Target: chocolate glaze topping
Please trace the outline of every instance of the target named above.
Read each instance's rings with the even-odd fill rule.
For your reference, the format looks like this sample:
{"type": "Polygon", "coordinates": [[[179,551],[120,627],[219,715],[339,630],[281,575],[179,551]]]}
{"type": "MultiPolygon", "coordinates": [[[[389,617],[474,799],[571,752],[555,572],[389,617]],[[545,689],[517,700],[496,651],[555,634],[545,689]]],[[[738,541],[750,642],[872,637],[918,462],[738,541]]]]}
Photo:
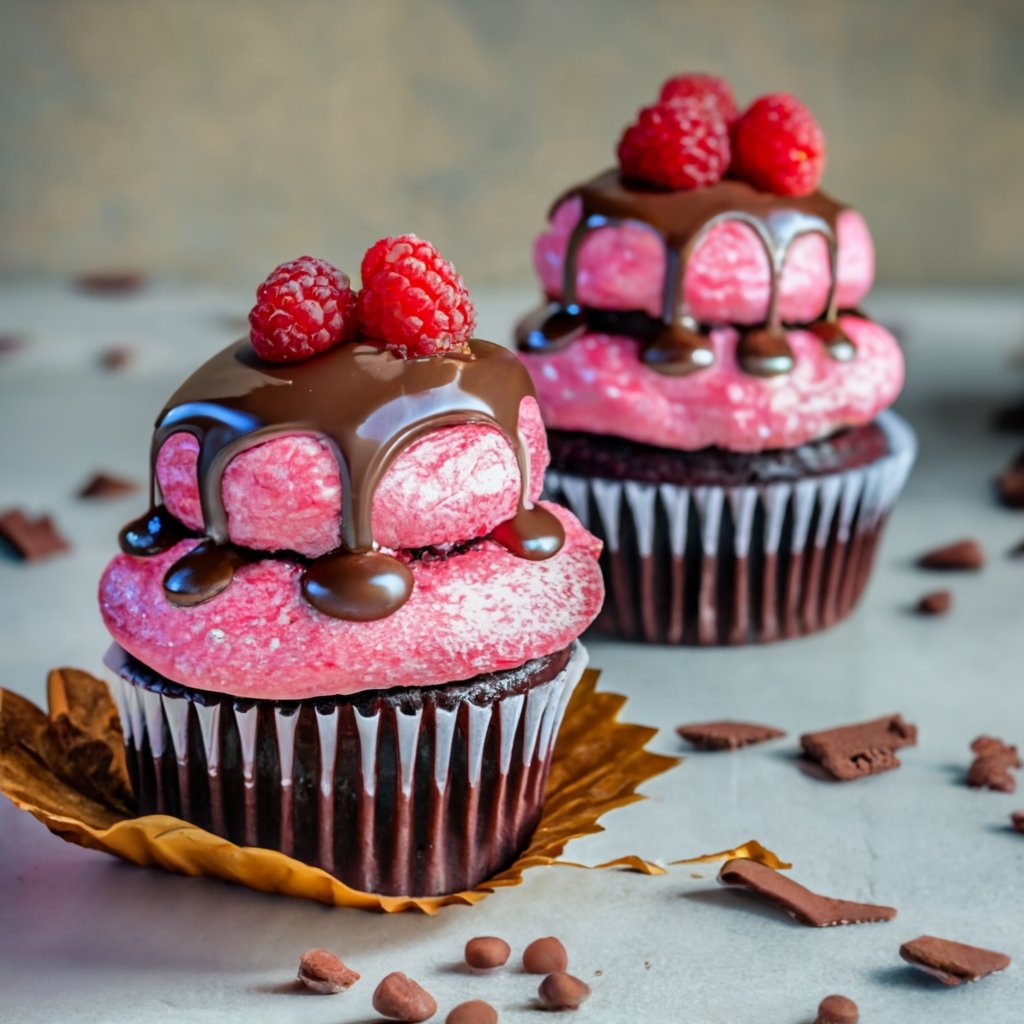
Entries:
{"type": "Polygon", "coordinates": [[[542,353],[563,347],[588,331],[629,334],[645,342],[643,360],[653,369],[672,376],[707,368],[715,361],[707,330],[688,310],[682,285],[689,259],[711,229],[720,223],[733,221],[749,225],[767,253],[770,275],[770,299],[764,323],[742,330],[736,358],[745,372],[766,377],[791,371],[795,359],[783,331],[779,309],[779,284],[785,260],[794,240],[808,234],[819,234],[827,242],[830,265],[830,287],[824,318],[806,326],[821,339],[835,359],[848,360],[855,354],[853,345],[838,324],[836,220],[843,207],[820,191],[806,197],[781,196],[759,191],[742,182],[724,181],[710,187],[670,192],[624,180],[614,168],[563,195],[552,208],[575,196],[582,201],[582,214],[569,239],[564,261],[562,301],[549,303],[522,321],[516,333],[520,350],[542,353]],[[598,228],[621,225],[629,220],[647,226],[664,242],[666,258],[662,306],[659,318],[638,310],[610,311],[581,307],[577,300],[578,255],[587,235],[598,228]]]}
{"type": "Polygon", "coordinates": [[[487,342],[472,339],[466,353],[405,360],[374,344],[346,344],[299,363],[273,364],[259,360],[246,340],[228,347],[208,361],[179,388],[157,420],[151,451],[151,511],[121,531],[121,548],[131,555],[154,555],[193,535],[157,503],[156,456],[171,434],[189,432],[200,444],[197,466],[205,539],[172,566],[164,579],[165,595],[174,605],[189,606],[208,600],[228,586],[237,566],[266,556],[229,543],[227,514],[221,496],[222,475],[230,461],[242,451],[276,437],[299,434],[320,438],[334,454],[342,481],[341,546],[304,566],[301,589],[307,602],[331,617],[364,621],[386,617],[405,603],[414,585],[407,563],[378,549],[373,533],[372,510],[375,489],[397,455],[427,432],[453,424],[480,423],[497,427],[513,447],[520,468],[521,486],[517,515],[493,531],[493,539],[522,558],[549,558],[561,548],[565,536],[557,517],[529,502],[529,454],[518,430],[520,401],[534,392],[528,375],[515,355],[487,342]]]}

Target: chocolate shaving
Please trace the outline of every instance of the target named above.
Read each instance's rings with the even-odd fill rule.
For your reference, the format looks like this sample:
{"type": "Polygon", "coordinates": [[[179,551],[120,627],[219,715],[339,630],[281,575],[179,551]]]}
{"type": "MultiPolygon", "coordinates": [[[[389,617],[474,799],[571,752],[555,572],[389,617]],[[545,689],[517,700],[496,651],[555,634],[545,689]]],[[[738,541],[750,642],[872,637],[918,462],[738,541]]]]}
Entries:
{"type": "Polygon", "coordinates": [[[964,571],[976,571],[983,567],[985,560],[984,552],[979,542],[973,539],[965,539],[928,552],[919,559],[919,566],[926,569],[964,571]]]}
{"type": "Polygon", "coordinates": [[[123,369],[135,360],[135,351],[130,346],[120,345],[111,347],[101,352],[98,358],[98,363],[101,369],[111,372],[115,372],[123,369]]]}
{"type": "Polygon", "coordinates": [[[983,735],[973,741],[971,749],[977,756],[970,766],[967,777],[967,785],[973,788],[984,788],[999,792],[1012,793],[1016,791],[1016,780],[1009,770],[1022,768],[1022,762],[1016,746],[1006,744],[999,738],[983,735]]]}
{"type": "Polygon", "coordinates": [[[771,726],[728,720],[682,725],[676,728],[677,733],[696,748],[704,750],[734,750],[744,746],[763,742],[784,736],[785,732],[771,726]]]}
{"type": "Polygon", "coordinates": [[[944,615],[949,611],[952,605],[952,593],[948,590],[941,590],[928,593],[921,597],[917,605],[917,610],[920,614],[934,616],[944,615]]]}
{"type": "Polygon", "coordinates": [[[145,283],[146,279],[144,274],[140,271],[130,270],[103,270],[83,273],[76,278],[76,284],[81,290],[101,294],[125,294],[139,290],[145,283]]]}
{"type": "Polygon", "coordinates": [[[95,474],[78,490],[78,497],[84,499],[108,498],[121,496],[135,492],[138,488],[138,484],[134,481],[101,471],[95,474]]]}
{"type": "Polygon", "coordinates": [[[1004,954],[931,936],[924,935],[900,946],[900,955],[904,960],[934,976],[947,985],[957,986],[965,982],[974,982],[990,974],[1005,970],[1011,962],[1009,957],[1004,954]]]}
{"type": "Polygon", "coordinates": [[[0,515],[0,540],[5,541],[21,559],[30,562],[38,561],[69,550],[70,545],[58,531],[50,515],[29,519],[21,509],[12,509],[0,515]]]}
{"type": "Polygon", "coordinates": [[[1024,508],[1024,451],[1022,451],[1008,467],[995,480],[996,493],[1003,504],[1013,508],[1024,508]]]}
{"type": "Polygon", "coordinates": [[[897,912],[894,908],[825,897],[812,892],[789,878],[764,865],[745,859],[734,859],[723,865],[717,880],[722,884],[743,887],[769,900],[784,910],[799,923],[813,927],[826,927],[887,921],[896,917],[897,912]]]}
{"type": "Polygon", "coordinates": [[[860,723],[806,734],[801,737],[801,744],[805,753],[820,764],[835,780],[846,781],[897,768],[901,764],[894,751],[903,747],[917,745],[917,728],[896,714],[860,723]]]}

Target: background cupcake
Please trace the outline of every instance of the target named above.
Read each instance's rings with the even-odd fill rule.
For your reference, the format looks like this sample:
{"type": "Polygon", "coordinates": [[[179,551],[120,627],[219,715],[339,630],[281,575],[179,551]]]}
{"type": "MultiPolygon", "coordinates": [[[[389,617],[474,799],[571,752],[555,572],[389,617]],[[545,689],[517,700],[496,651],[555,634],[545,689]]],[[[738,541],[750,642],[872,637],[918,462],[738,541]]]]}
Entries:
{"type": "Polygon", "coordinates": [[[659,102],[641,111],[618,144],[619,167],[572,189],[554,203],[549,226],[535,244],[535,266],[549,302],[519,325],[517,339],[548,425],[553,464],[547,486],[606,542],[602,562],[610,595],[600,625],[617,634],[647,641],[708,644],[766,641],[817,631],[848,614],[864,589],[882,529],[912,464],[916,445],[910,429],[887,409],[903,386],[903,359],[893,336],[856,309],[872,284],[875,256],[862,216],[818,190],[825,150],[823,135],[807,108],[787,93],[763,96],[739,116],[728,83],[709,75],[683,75],[665,82],[659,102]]]}
{"type": "Polygon", "coordinates": [[[250,337],[214,356],[180,387],[157,420],[152,446],[154,505],[121,533],[122,553],[111,562],[100,584],[101,613],[116,642],[107,657],[120,703],[139,810],[178,815],[237,842],[274,848],[330,870],[352,887],[381,893],[430,895],[468,888],[509,864],[536,826],[558,723],[587,658],[576,638],[594,617],[603,597],[596,542],[565,509],[537,503],[548,455],[530,379],[512,353],[472,337],[475,315],[461,280],[429,244],[406,235],[377,242],[362,260],[363,289],[357,298],[345,275],[323,261],[305,258],[280,266],[259,288],[250,337]]]}

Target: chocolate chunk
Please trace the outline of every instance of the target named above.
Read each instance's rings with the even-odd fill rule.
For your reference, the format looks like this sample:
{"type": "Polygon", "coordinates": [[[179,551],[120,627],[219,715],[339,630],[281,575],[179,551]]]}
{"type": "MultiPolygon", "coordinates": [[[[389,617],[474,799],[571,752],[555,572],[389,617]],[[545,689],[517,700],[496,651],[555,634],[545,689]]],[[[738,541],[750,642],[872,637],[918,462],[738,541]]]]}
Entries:
{"type": "Polygon", "coordinates": [[[0,539],[6,542],[20,558],[29,562],[42,560],[56,554],[68,551],[70,547],[69,543],[61,536],[50,516],[42,516],[31,520],[20,509],[12,509],[0,515],[0,539]]]}
{"type": "Polygon", "coordinates": [[[705,750],[731,750],[785,736],[783,731],[770,726],[727,720],[677,726],[677,733],[695,747],[705,750]]]}
{"type": "Polygon", "coordinates": [[[816,761],[838,781],[847,781],[899,767],[900,763],[894,752],[901,747],[917,745],[917,728],[898,715],[891,715],[860,723],[807,734],[801,736],[801,744],[806,754],[816,761]]]}
{"type": "Polygon", "coordinates": [[[1009,957],[1000,953],[925,935],[900,946],[900,955],[906,962],[931,974],[947,985],[956,986],[964,982],[974,982],[985,976],[1006,969],[1011,962],[1009,957]]]}
{"type": "Polygon", "coordinates": [[[818,1015],[814,1024],[858,1024],[859,1018],[859,1011],[857,1005],[851,1000],[841,995],[830,995],[821,1001],[818,1010],[818,1015]]]}
{"type": "Polygon", "coordinates": [[[831,898],[816,894],[769,867],[748,859],[735,859],[727,862],[719,872],[718,880],[721,884],[740,886],[767,898],[787,912],[799,923],[814,927],[825,927],[886,921],[895,918],[897,911],[893,908],[831,898]]]}
{"type": "Polygon", "coordinates": [[[307,951],[301,957],[298,972],[298,978],[307,989],[322,994],[335,994],[346,991],[360,979],[360,975],[346,966],[341,959],[327,950],[318,948],[307,951]]]}
{"type": "Polygon", "coordinates": [[[566,973],[560,971],[549,974],[541,983],[538,990],[538,997],[541,1004],[545,1009],[557,1011],[576,1010],[592,994],[589,986],[579,979],[566,973]]]}
{"type": "Polygon", "coordinates": [[[104,294],[123,294],[136,291],[142,287],[146,280],[144,275],[140,271],[128,270],[104,270],[83,273],[76,278],[76,283],[79,288],[85,291],[104,294]]]}
{"type": "Polygon", "coordinates": [[[977,756],[969,768],[967,779],[968,786],[975,788],[984,788],[1000,792],[1011,793],[1016,790],[1016,780],[1009,770],[1022,768],[1022,762],[1016,746],[1005,744],[1001,739],[983,734],[973,741],[971,749],[977,756]]]}
{"type": "Polygon", "coordinates": [[[564,946],[557,938],[549,936],[535,940],[526,947],[523,954],[523,967],[526,972],[537,974],[548,974],[565,971],[568,965],[568,956],[564,946]]]}
{"type": "Polygon", "coordinates": [[[111,347],[100,353],[98,360],[100,367],[107,371],[114,372],[126,368],[135,358],[135,351],[129,346],[120,345],[111,347]]]}
{"type": "Polygon", "coordinates": [[[78,492],[78,497],[85,499],[107,498],[121,496],[135,492],[138,488],[138,483],[101,471],[92,476],[87,483],[82,486],[78,492]]]}
{"type": "Polygon", "coordinates": [[[465,961],[470,968],[481,970],[490,970],[504,965],[508,960],[511,952],[509,944],[500,938],[491,936],[483,936],[474,938],[468,941],[465,947],[465,961]]]}
{"type": "Polygon", "coordinates": [[[400,972],[394,972],[387,975],[378,985],[373,995],[372,1006],[382,1016],[389,1019],[416,1024],[432,1017],[437,1011],[436,1000],[416,982],[400,972]]]}
{"type": "Polygon", "coordinates": [[[934,616],[947,614],[952,605],[952,593],[948,590],[942,590],[929,593],[921,597],[917,605],[917,611],[922,614],[934,616]]]}
{"type": "Polygon", "coordinates": [[[1024,810],[1019,810],[1011,813],[1011,822],[1014,830],[1020,833],[1024,833],[1024,810]]]}
{"type": "Polygon", "coordinates": [[[983,567],[985,560],[983,549],[978,541],[971,539],[965,539],[928,552],[919,559],[919,566],[927,569],[969,571],[978,570],[983,567]]]}
{"type": "Polygon", "coordinates": [[[494,1007],[482,1000],[476,999],[460,1004],[451,1010],[445,1019],[445,1024],[498,1024],[498,1014],[494,1007]]]}

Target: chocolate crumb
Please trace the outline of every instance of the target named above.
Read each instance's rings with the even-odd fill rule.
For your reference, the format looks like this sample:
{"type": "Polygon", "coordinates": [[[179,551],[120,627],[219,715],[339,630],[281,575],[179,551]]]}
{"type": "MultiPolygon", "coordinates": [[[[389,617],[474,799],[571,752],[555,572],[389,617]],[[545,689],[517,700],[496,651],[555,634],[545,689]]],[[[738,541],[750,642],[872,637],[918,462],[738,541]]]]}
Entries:
{"type": "Polygon", "coordinates": [[[445,1018],[445,1024],[498,1024],[498,1013],[492,1005],[482,1000],[475,999],[460,1004],[452,1009],[445,1018]]]}
{"type": "Polygon", "coordinates": [[[971,788],[982,788],[1005,793],[1013,793],[1016,789],[1016,780],[1009,770],[1022,768],[1022,762],[1016,746],[1005,744],[1001,739],[983,734],[973,741],[970,749],[977,755],[968,770],[967,783],[971,788]]]}
{"type": "Polygon", "coordinates": [[[956,986],[965,982],[973,982],[990,974],[1004,970],[1011,962],[1009,957],[1000,953],[925,935],[900,946],[900,955],[904,960],[934,976],[947,985],[956,986]]]}
{"type": "Polygon", "coordinates": [[[973,539],[965,539],[931,551],[920,557],[918,565],[923,568],[939,570],[974,571],[981,569],[985,561],[984,552],[979,542],[973,539]]]}
{"type": "Polygon", "coordinates": [[[896,917],[897,912],[894,908],[832,898],[819,895],[765,865],[749,859],[740,858],[728,861],[722,868],[717,879],[723,885],[740,886],[766,898],[784,910],[799,923],[812,927],[826,927],[887,921],[896,917]]]}
{"type": "Polygon", "coordinates": [[[473,969],[488,970],[502,966],[507,963],[511,952],[509,944],[501,938],[490,936],[484,936],[471,939],[466,944],[464,953],[466,964],[473,969]]]}
{"type": "Polygon", "coordinates": [[[1019,810],[1011,813],[1010,817],[1012,826],[1014,830],[1020,833],[1024,833],[1024,810],[1019,810]]]}
{"type": "Polygon", "coordinates": [[[818,1015],[814,1024],[858,1024],[859,1018],[859,1011],[856,1003],[843,995],[830,995],[821,1001],[818,1010],[818,1015]]]}
{"type": "Polygon", "coordinates": [[[78,497],[84,499],[108,498],[121,496],[135,492],[138,488],[138,484],[134,481],[101,471],[93,475],[78,491],[78,497]]]}
{"type": "Polygon", "coordinates": [[[568,964],[568,956],[564,946],[557,938],[549,936],[542,938],[536,939],[527,946],[523,954],[523,967],[526,972],[536,974],[549,974],[566,971],[568,964]]]}
{"type": "Polygon", "coordinates": [[[39,561],[70,549],[69,543],[58,531],[50,515],[29,519],[21,509],[12,509],[0,514],[0,540],[5,541],[22,560],[29,562],[39,561]]]}
{"type": "Polygon", "coordinates": [[[346,966],[341,959],[326,949],[319,948],[308,951],[301,956],[297,977],[305,987],[320,994],[336,994],[346,991],[360,979],[360,975],[346,966]]]}
{"type": "Polygon", "coordinates": [[[553,972],[542,981],[538,990],[538,997],[542,1006],[546,1009],[555,1011],[576,1010],[592,993],[588,985],[576,977],[563,972],[553,972]]]}
{"type": "Polygon", "coordinates": [[[805,753],[819,764],[837,781],[847,781],[899,767],[900,763],[894,751],[903,747],[917,745],[917,728],[897,714],[851,725],[806,734],[801,737],[801,744],[805,753]]]}
{"type": "Polygon", "coordinates": [[[119,345],[108,348],[99,354],[98,363],[101,369],[111,372],[115,372],[124,369],[135,360],[135,350],[129,346],[119,345]]]}
{"type": "Polygon", "coordinates": [[[952,593],[948,590],[939,590],[927,594],[921,597],[917,605],[917,611],[924,615],[937,616],[946,614],[952,606],[952,593]]]}
{"type": "Polygon", "coordinates": [[[700,750],[734,750],[744,746],[763,742],[784,736],[785,732],[771,726],[728,720],[689,724],[678,726],[676,731],[682,738],[700,750]]]}
{"type": "Polygon", "coordinates": [[[388,1019],[417,1024],[430,1018],[437,1012],[436,1000],[416,982],[400,972],[393,972],[385,977],[376,988],[372,1000],[372,1006],[382,1016],[388,1019]]]}
{"type": "Polygon", "coordinates": [[[146,278],[141,271],[127,270],[104,270],[82,273],[76,279],[77,287],[84,291],[102,294],[125,294],[139,290],[145,284],[146,278]]]}

